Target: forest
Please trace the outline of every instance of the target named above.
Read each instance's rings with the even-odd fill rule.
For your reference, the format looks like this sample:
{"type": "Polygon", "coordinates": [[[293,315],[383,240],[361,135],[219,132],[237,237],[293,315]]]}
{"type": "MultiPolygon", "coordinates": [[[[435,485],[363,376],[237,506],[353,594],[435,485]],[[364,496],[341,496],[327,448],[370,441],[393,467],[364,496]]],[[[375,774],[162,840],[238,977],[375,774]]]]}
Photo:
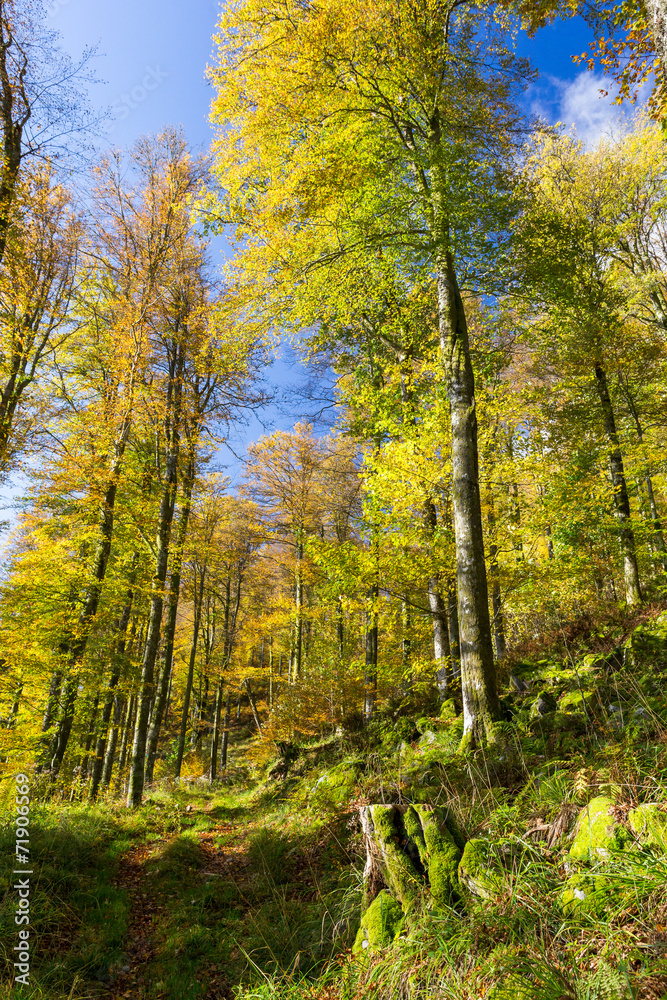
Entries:
{"type": "Polygon", "coordinates": [[[12,500],[1,528],[0,623],[1,991],[28,1000],[429,1000],[666,1000],[667,978],[667,7],[663,0],[238,0],[222,5],[212,26],[210,148],[201,153],[170,123],[127,148],[96,148],[99,114],[86,103],[87,56],[73,63],[32,0],[0,0],[0,479],[12,500]],[[527,96],[538,72],[521,51],[521,40],[574,17],[586,24],[590,47],[572,58],[606,74],[623,115],[593,143],[538,115],[527,96]],[[286,346],[301,359],[289,430],[272,429],[271,359],[286,346]],[[227,444],[260,418],[266,425],[231,469],[227,444]]]}

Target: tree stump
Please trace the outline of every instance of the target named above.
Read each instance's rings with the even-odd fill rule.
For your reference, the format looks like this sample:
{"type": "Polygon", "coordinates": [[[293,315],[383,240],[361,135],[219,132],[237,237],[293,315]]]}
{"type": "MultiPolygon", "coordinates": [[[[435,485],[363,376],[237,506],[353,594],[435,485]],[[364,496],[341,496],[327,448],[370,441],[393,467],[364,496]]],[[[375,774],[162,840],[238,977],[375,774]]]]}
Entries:
{"type": "Polygon", "coordinates": [[[452,819],[444,808],[418,804],[414,805],[371,805],[360,808],[360,817],[366,851],[363,910],[367,909],[382,889],[386,889],[400,904],[406,916],[417,907],[424,896],[428,895],[436,907],[452,906],[459,899],[457,871],[462,852],[463,842],[452,819]]]}

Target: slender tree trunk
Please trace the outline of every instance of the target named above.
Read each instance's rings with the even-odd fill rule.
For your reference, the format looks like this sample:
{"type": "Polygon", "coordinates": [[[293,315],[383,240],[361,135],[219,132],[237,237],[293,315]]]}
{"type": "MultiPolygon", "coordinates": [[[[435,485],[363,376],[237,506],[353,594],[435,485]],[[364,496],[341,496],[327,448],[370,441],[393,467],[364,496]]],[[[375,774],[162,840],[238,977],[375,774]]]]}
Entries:
{"type": "Polygon", "coordinates": [[[141,684],[138,699],[138,707],[132,752],[127,805],[133,809],[141,805],[143,793],[146,749],[149,715],[154,695],[154,670],[160,638],[164,600],[164,589],[166,578],[177,485],[180,437],[179,433],[182,398],[182,384],[180,377],[175,380],[176,399],[173,405],[171,438],[165,463],[165,479],[158,520],[156,564],[152,586],[149,617],[141,671],[141,684]]]}
{"type": "Polygon", "coordinates": [[[619,540],[622,557],[626,604],[634,605],[642,601],[634,533],[632,528],[630,507],[623,462],[606,372],[598,363],[595,368],[596,386],[604,417],[605,429],[610,448],[609,456],[616,516],[619,524],[619,540]]]}
{"type": "Polygon", "coordinates": [[[192,692],[198,640],[200,626],[205,578],[205,570],[203,567],[199,577],[199,585],[197,589],[196,570],[195,571],[193,636],[189,659],[188,672],[182,714],[178,748],[174,774],[176,779],[180,778],[183,758],[185,751],[186,736],[191,696],[192,692]]]}
{"type": "Polygon", "coordinates": [[[488,516],[490,541],[489,548],[489,563],[491,583],[491,595],[493,619],[493,630],[496,658],[501,661],[506,653],[506,647],[504,629],[504,621],[500,585],[498,559],[498,548],[496,536],[496,521],[492,493],[488,491],[488,516]]]}
{"type": "Polygon", "coordinates": [[[86,782],[88,773],[90,751],[95,734],[99,701],[99,692],[95,696],[84,747],[84,752],[81,765],[80,780],[82,785],[86,782]]]}
{"type": "Polygon", "coordinates": [[[6,728],[10,729],[14,728],[18,715],[20,707],[20,701],[23,690],[24,683],[20,682],[15,690],[12,705],[7,719],[6,728]]]}
{"type": "MultiPolygon", "coordinates": [[[[488,601],[478,464],[477,423],[474,378],[470,357],[468,333],[464,308],[457,281],[452,253],[443,247],[437,265],[437,278],[441,353],[446,375],[451,420],[452,488],[454,530],[456,546],[457,579],[464,727],[463,746],[472,747],[494,739],[493,723],[500,718],[501,712],[497,691],[488,601]]],[[[440,214],[442,210],[438,201],[445,189],[444,178],[438,178],[442,192],[436,195],[435,213],[439,239],[447,245],[449,234],[440,214]]]]}
{"type": "Polygon", "coordinates": [[[225,704],[225,715],[222,730],[220,767],[223,772],[227,766],[228,743],[229,741],[230,714],[230,708],[231,694],[228,689],[225,704]]]}
{"type": "Polygon", "coordinates": [[[294,683],[300,678],[302,669],[303,641],[303,587],[302,570],[303,550],[302,529],[299,529],[297,534],[296,553],[295,605],[295,630],[293,648],[293,664],[291,672],[291,682],[294,683]]]}
{"type": "Polygon", "coordinates": [[[91,776],[90,800],[95,801],[105,761],[105,755],[108,729],[112,711],[116,698],[116,688],[121,676],[122,666],[125,653],[126,635],[131,615],[134,598],[134,587],[136,580],[139,555],[135,552],[129,575],[129,587],[126,597],[126,601],[118,625],[115,655],[102,714],[100,731],[97,741],[91,776]]]}
{"type": "Polygon", "coordinates": [[[261,734],[262,730],[261,722],[259,718],[258,712],[254,695],[252,691],[250,683],[247,678],[244,683],[247,692],[250,705],[256,727],[259,734],[261,734]]]}
{"type": "Polygon", "coordinates": [[[667,4],[666,0],[645,0],[645,5],[649,26],[654,42],[656,54],[662,64],[662,71],[665,77],[667,77],[667,4]]]}
{"type": "Polygon", "coordinates": [[[59,721],[49,750],[51,775],[54,780],[58,775],[70,737],[78,685],[78,669],[86,650],[88,640],[98,608],[110,553],[114,526],[114,512],[119,478],[130,429],[130,414],[126,413],[114,446],[114,456],[99,516],[99,535],[91,569],[91,579],[87,588],[75,635],[63,641],[60,648],[67,665],[67,679],[61,695],[59,721]]]}
{"type": "Polygon", "coordinates": [[[364,685],[364,702],[363,713],[366,723],[370,722],[374,712],[377,696],[378,638],[378,618],[376,605],[379,594],[379,587],[376,581],[369,590],[367,597],[369,605],[366,615],[365,664],[364,685]]]}
{"type": "Polygon", "coordinates": [[[158,743],[171,680],[173,661],[173,651],[180,591],[183,553],[187,534],[191,508],[191,500],[194,483],[194,457],[190,456],[183,486],[183,502],[179,521],[171,574],[163,641],[163,667],[147,738],[146,749],[145,784],[152,784],[158,743]]]}
{"type": "Polygon", "coordinates": [[[63,676],[62,672],[58,670],[53,673],[50,684],[48,698],[41,729],[42,733],[46,733],[52,726],[60,699],[63,676]]]}
{"type": "Polygon", "coordinates": [[[218,748],[219,747],[223,686],[224,682],[222,676],[218,682],[216,692],[213,721],[213,730],[210,749],[210,763],[209,780],[212,785],[216,777],[218,748]]]}
{"type": "Polygon", "coordinates": [[[443,701],[448,697],[450,677],[451,651],[446,610],[441,588],[440,574],[435,564],[435,558],[433,549],[437,527],[437,513],[433,500],[429,497],[424,504],[424,522],[430,551],[431,565],[431,574],[428,581],[428,595],[433,635],[434,658],[436,669],[436,679],[440,700],[443,701]]]}
{"type": "Polygon", "coordinates": [[[101,779],[101,785],[103,789],[108,788],[110,784],[117,744],[123,708],[125,701],[116,690],[114,697],[113,722],[107,742],[101,779]]]}
{"type": "Polygon", "coordinates": [[[130,736],[137,709],[137,697],[133,693],[127,701],[127,710],[122,733],[117,775],[116,784],[116,792],[122,792],[123,776],[126,762],[130,736]]]}

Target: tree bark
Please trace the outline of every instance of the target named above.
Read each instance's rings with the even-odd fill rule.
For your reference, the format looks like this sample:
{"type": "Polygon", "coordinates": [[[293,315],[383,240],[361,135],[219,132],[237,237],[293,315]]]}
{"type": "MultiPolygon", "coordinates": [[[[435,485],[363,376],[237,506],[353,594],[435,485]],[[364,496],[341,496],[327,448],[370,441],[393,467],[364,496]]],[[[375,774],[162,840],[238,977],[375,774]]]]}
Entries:
{"type": "Polygon", "coordinates": [[[224,771],[227,766],[227,760],[229,736],[230,712],[231,692],[227,691],[224,720],[222,729],[221,750],[220,762],[221,770],[224,771]]]}
{"type": "Polygon", "coordinates": [[[434,658],[436,669],[436,679],[440,700],[443,701],[448,697],[450,681],[451,650],[446,609],[442,594],[440,573],[435,565],[433,545],[437,528],[437,512],[433,500],[429,497],[424,504],[424,522],[427,534],[431,560],[431,574],[428,581],[428,595],[433,635],[434,658]]]}
{"type": "Polygon", "coordinates": [[[501,710],[497,694],[487,588],[478,465],[477,422],[473,372],[470,357],[467,324],[451,251],[442,249],[437,266],[437,276],[441,354],[446,374],[452,433],[452,491],[454,530],[456,547],[458,605],[464,726],[463,745],[471,748],[494,739],[493,723],[500,718],[501,710]]]}
{"type": "Polygon", "coordinates": [[[116,689],[114,697],[113,721],[107,742],[104,758],[103,768],[100,782],[103,789],[108,788],[110,784],[119,733],[119,726],[121,721],[125,698],[124,700],[116,689]]]}
{"type": "Polygon", "coordinates": [[[168,436],[169,443],[165,464],[165,478],[158,519],[157,544],[155,573],[152,584],[150,610],[142,666],[138,708],[133,744],[127,805],[134,808],[141,805],[143,792],[146,749],[149,715],[154,695],[154,671],[160,637],[164,600],[164,587],[166,579],[177,486],[182,398],[182,369],[184,361],[183,349],[179,348],[178,368],[170,382],[169,391],[175,398],[167,400],[167,413],[171,409],[168,436]]]}
{"type": "Polygon", "coordinates": [[[619,526],[619,539],[623,562],[623,570],[626,604],[631,605],[641,603],[642,599],[634,533],[631,524],[631,514],[623,461],[608,384],[606,370],[599,364],[595,366],[595,382],[603,413],[606,434],[610,448],[609,458],[613,489],[613,496],[616,515],[619,526]]]}
{"type": "Polygon", "coordinates": [[[191,500],[194,483],[194,457],[190,456],[183,486],[183,504],[180,516],[170,581],[166,620],[163,639],[163,649],[164,663],[159,686],[151,718],[146,747],[145,784],[153,782],[154,768],[159,736],[171,680],[175,632],[180,592],[183,554],[188,528],[191,506],[191,500]]]}
{"type": "Polygon", "coordinates": [[[91,570],[91,580],[87,588],[75,635],[64,640],[60,648],[67,665],[67,679],[61,694],[59,720],[49,749],[51,775],[54,781],[58,775],[70,737],[73,720],[75,703],[78,687],[78,668],[84,656],[88,640],[98,608],[111,549],[114,523],[114,512],[119,478],[130,429],[130,413],[126,412],[114,445],[114,456],[99,516],[99,535],[91,570]]]}
{"type": "Polygon", "coordinates": [[[117,775],[116,784],[116,788],[117,792],[122,792],[123,774],[126,762],[130,736],[137,710],[137,696],[133,693],[128,700],[127,705],[127,711],[122,733],[117,775]]]}
{"type": "Polygon", "coordinates": [[[201,617],[205,576],[205,568],[199,573],[199,589],[196,584],[196,568],[194,580],[194,611],[193,636],[189,659],[188,672],[184,697],[178,747],[174,773],[176,779],[180,778],[182,764],[185,748],[187,726],[194,676],[197,648],[201,617]]]}
{"type": "Polygon", "coordinates": [[[663,74],[667,79],[667,4],[666,0],[645,0],[645,7],[651,32],[653,37],[656,54],[661,61],[663,74]]]}
{"type": "Polygon", "coordinates": [[[128,581],[129,587],[126,597],[126,601],[118,625],[115,655],[102,714],[100,731],[96,746],[91,776],[90,800],[95,801],[105,761],[105,755],[108,729],[113,707],[116,701],[116,688],[121,676],[126,644],[126,635],[131,615],[134,598],[134,587],[137,575],[138,553],[134,553],[128,581]]]}

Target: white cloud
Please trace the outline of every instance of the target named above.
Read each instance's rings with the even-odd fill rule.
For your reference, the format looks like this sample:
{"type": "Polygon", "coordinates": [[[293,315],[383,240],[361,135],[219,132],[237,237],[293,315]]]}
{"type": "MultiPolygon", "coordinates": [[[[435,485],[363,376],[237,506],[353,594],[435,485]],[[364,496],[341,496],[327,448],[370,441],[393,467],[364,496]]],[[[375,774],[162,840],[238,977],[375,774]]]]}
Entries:
{"type": "Polygon", "coordinates": [[[617,87],[610,79],[599,73],[584,71],[569,81],[552,76],[542,77],[532,90],[531,110],[533,114],[552,124],[560,122],[590,149],[604,136],[618,133],[627,121],[647,99],[651,86],[649,82],[642,87],[636,106],[626,101],[623,105],[614,104],[617,87]]]}
{"type": "Polygon", "coordinates": [[[587,147],[594,146],[600,138],[618,130],[628,110],[613,103],[616,90],[612,82],[602,75],[584,71],[568,84],[558,81],[562,91],[559,106],[559,118],[567,128],[570,128],[587,147]],[[600,92],[609,91],[606,95],[600,92]]]}

